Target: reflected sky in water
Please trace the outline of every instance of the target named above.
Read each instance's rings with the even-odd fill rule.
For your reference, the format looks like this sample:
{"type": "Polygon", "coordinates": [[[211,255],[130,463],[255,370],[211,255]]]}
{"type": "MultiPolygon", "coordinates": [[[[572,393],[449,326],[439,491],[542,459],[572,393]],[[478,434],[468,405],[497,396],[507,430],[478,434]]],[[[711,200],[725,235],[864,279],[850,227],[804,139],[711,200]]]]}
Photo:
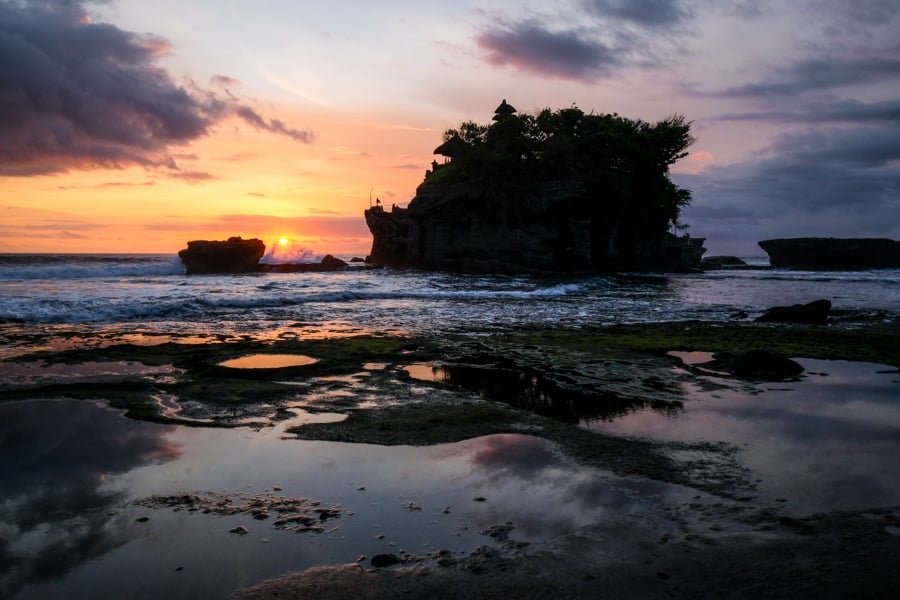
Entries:
{"type": "Polygon", "coordinates": [[[900,374],[890,367],[868,363],[797,359],[807,371],[801,381],[761,384],[756,394],[731,390],[708,391],[691,384],[685,387],[685,411],[672,418],[648,411],[632,413],[609,423],[593,422],[588,427],[598,431],[681,441],[722,440],[736,444],[742,449],[738,459],[760,478],[759,490],[764,497],[786,500],[785,509],[794,514],[900,504],[900,479],[897,475],[896,459],[900,454],[900,374]]]}
{"type": "Polygon", "coordinates": [[[0,499],[0,569],[5,597],[22,588],[17,598],[125,596],[136,598],[222,596],[233,590],[285,572],[315,565],[354,561],[359,556],[402,550],[421,555],[440,548],[464,553],[492,540],[479,532],[491,526],[513,521],[512,539],[540,544],[585,525],[651,510],[662,501],[686,501],[694,492],[679,487],[630,479],[572,464],[543,440],[522,435],[497,435],[426,448],[403,446],[389,447],[282,439],[283,426],[272,430],[185,428],[129,421],[115,412],[90,403],[73,401],[39,401],[0,405],[4,463],[0,469],[5,484],[0,499]],[[245,515],[225,517],[135,506],[130,501],[152,495],[202,491],[225,494],[255,494],[278,487],[277,495],[316,499],[327,505],[341,505],[344,514],[327,522],[332,529],[320,535],[287,533],[245,515]],[[237,525],[246,525],[251,534],[241,537],[228,532],[237,525]]]}

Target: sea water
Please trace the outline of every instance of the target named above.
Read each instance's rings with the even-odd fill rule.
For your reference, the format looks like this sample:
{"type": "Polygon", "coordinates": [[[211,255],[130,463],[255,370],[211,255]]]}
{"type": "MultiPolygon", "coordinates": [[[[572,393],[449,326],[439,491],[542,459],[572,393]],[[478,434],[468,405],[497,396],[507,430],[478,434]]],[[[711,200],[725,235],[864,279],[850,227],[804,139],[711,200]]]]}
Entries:
{"type": "Polygon", "coordinates": [[[770,306],[830,299],[834,309],[865,312],[868,318],[894,318],[900,311],[900,270],[812,272],[775,269],[734,269],[682,274],[633,273],[557,278],[497,275],[469,275],[355,268],[340,272],[187,276],[178,257],[169,255],[0,255],[0,335],[25,329],[32,332],[81,329],[89,336],[91,331],[150,332],[158,334],[274,336],[288,330],[305,335],[374,332],[402,332],[425,335],[480,334],[548,327],[577,329],[587,326],[696,319],[708,320],[751,319],[770,306]]]}

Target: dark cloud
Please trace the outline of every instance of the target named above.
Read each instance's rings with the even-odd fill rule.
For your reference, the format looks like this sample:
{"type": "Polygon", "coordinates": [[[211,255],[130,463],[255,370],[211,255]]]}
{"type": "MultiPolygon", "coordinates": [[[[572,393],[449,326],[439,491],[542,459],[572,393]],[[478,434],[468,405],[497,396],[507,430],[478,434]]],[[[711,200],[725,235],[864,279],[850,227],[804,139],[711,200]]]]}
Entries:
{"type": "Polygon", "coordinates": [[[0,597],[13,597],[25,584],[58,578],[82,563],[97,559],[129,541],[124,523],[110,524],[118,518],[107,514],[118,510],[127,499],[127,493],[103,485],[110,475],[126,472],[149,463],[173,460],[181,450],[166,439],[169,427],[147,426],[124,418],[118,413],[88,402],[30,401],[0,406],[0,452],[4,458],[0,463],[0,478],[3,482],[3,499],[0,508],[0,597]],[[11,542],[22,539],[31,540],[26,546],[11,542]]]}
{"type": "Polygon", "coordinates": [[[767,111],[732,113],[719,116],[716,120],[753,121],[783,121],[795,123],[848,123],[893,124],[900,123],[900,100],[895,100],[872,103],[865,103],[855,100],[847,100],[830,103],[815,103],[803,105],[794,109],[783,109],[775,111],[767,111]]]}
{"type": "Polygon", "coordinates": [[[487,52],[486,61],[496,66],[513,66],[523,70],[550,77],[590,82],[609,75],[619,64],[617,53],[602,43],[589,38],[577,31],[552,31],[535,22],[528,21],[515,24],[505,28],[490,28],[482,32],[477,38],[478,45],[487,52]]]}
{"type": "Polygon", "coordinates": [[[214,123],[234,114],[257,128],[308,142],[313,133],[290,128],[277,119],[265,119],[231,95],[222,100],[211,92],[177,85],[155,61],[170,49],[165,39],[126,31],[109,24],[92,22],[80,2],[27,2],[0,2],[0,174],[22,176],[65,171],[69,169],[114,168],[132,165],[178,170],[168,147],[187,143],[207,134],[214,123]]]}
{"type": "Polygon", "coordinates": [[[807,59],[777,70],[772,76],[762,81],[734,87],[712,94],[717,96],[736,97],[774,97],[795,96],[806,92],[824,90],[849,86],[875,83],[882,84],[893,79],[900,83],[900,56],[887,55],[883,56],[873,56],[857,58],[821,57],[807,59]]]}
{"type": "Polygon", "coordinates": [[[685,211],[684,220],[689,223],[693,234],[743,244],[744,249],[752,249],[758,240],[776,237],[815,236],[900,238],[900,126],[889,127],[852,127],[825,131],[815,130],[782,136],[759,157],[742,163],[712,169],[696,175],[673,174],[673,179],[680,185],[692,190],[695,200],[685,211]]]}
{"type": "Polygon", "coordinates": [[[597,15],[630,22],[647,27],[667,27],[682,22],[690,13],[681,1],[673,0],[584,0],[584,4],[589,12],[597,15]]]}

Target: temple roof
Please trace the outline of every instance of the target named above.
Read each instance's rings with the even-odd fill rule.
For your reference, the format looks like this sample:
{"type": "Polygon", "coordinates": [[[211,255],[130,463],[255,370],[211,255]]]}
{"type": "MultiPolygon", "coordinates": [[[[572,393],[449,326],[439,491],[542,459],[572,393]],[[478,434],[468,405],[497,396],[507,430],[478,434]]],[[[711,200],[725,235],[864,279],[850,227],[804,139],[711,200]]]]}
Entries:
{"type": "Polygon", "coordinates": [[[518,111],[504,99],[503,99],[501,103],[495,110],[495,115],[492,119],[496,121],[511,115],[518,111]]]}
{"type": "Polygon", "coordinates": [[[452,158],[456,157],[468,150],[468,144],[464,141],[455,133],[451,138],[436,148],[432,153],[445,156],[452,158]]]}

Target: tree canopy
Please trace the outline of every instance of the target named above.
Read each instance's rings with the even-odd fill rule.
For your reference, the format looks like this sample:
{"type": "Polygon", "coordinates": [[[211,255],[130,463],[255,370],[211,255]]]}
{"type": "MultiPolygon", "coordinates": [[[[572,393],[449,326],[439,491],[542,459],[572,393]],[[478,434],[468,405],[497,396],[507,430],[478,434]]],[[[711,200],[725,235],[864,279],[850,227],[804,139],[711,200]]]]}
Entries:
{"type": "Polygon", "coordinates": [[[452,163],[437,169],[427,177],[425,181],[468,181],[490,185],[494,193],[512,196],[525,193],[541,182],[573,180],[583,183],[587,211],[593,218],[612,223],[630,223],[645,234],[663,231],[676,224],[681,208],[690,202],[690,192],[674,185],[668,177],[668,167],[687,155],[686,149],[695,141],[690,132],[690,123],[682,116],[676,114],[654,124],[622,117],[616,114],[588,114],[573,106],[557,110],[545,109],[535,114],[507,114],[487,126],[468,121],[444,133],[444,142],[457,135],[466,145],[467,151],[455,155],[452,163]]]}

